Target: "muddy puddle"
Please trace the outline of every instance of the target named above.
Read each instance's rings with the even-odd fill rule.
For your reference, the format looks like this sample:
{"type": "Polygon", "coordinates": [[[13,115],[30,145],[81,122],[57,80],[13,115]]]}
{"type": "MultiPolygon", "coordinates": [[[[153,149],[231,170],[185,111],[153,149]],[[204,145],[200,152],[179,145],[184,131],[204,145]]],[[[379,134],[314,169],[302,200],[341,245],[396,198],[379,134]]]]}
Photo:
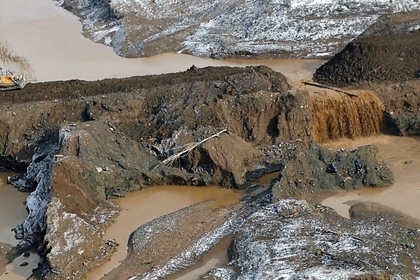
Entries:
{"type": "MultiPolygon", "coordinates": [[[[226,254],[220,254],[216,256],[215,256],[209,260],[202,266],[198,268],[193,270],[182,276],[177,278],[177,280],[193,280],[200,279],[200,277],[204,275],[213,269],[220,267],[228,263],[229,260],[226,254]]],[[[213,278],[207,277],[205,278],[201,278],[204,279],[210,280],[213,278]]]]}
{"type": "Polygon", "coordinates": [[[127,252],[127,242],[130,234],[141,225],[151,220],[194,204],[206,201],[214,201],[209,205],[210,209],[232,204],[239,201],[242,196],[240,192],[232,190],[215,187],[170,186],[155,186],[142,191],[138,191],[128,194],[122,198],[114,200],[121,209],[120,215],[112,225],[106,231],[104,239],[115,239],[119,245],[117,250],[113,255],[110,261],[105,262],[104,264],[92,270],[83,279],[96,280],[108,273],[114,268],[118,266],[125,257],[127,252]]]}
{"type": "Polygon", "coordinates": [[[0,280],[18,280],[27,279],[32,273],[32,269],[36,268],[39,258],[36,254],[31,253],[27,256],[21,256],[15,259],[12,263],[8,264],[4,256],[4,255],[10,247],[15,245],[19,242],[14,237],[14,233],[10,230],[24,221],[27,216],[27,213],[24,204],[29,193],[23,193],[18,191],[12,186],[7,183],[7,176],[17,175],[10,173],[0,173],[0,242],[1,246],[0,253],[0,280]]]}
{"type": "Polygon", "coordinates": [[[76,16],[60,7],[55,6],[56,1],[34,0],[29,1],[23,0],[15,0],[13,1],[0,1],[0,11],[10,11],[3,14],[0,18],[0,34],[8,34],[6,42],[0,37],[0,43],[6,43],[11,51],[24,58],[28,59],[33,76],[39,81],[46,81],[72,79],[94,80],[103,78],[122,77],[183,71],[194,65],[198,67],[211,66],[228,66],[267,65],[278,71],[282,72],[291,79],[299,79],[309,76],[315,69],[325,62],[324,60],[300,60],[296,59],[264,60],[218,60],[198,58],[193,56],[170,53],[146,58],[128,59],[119,57],[113,52],[112,48],[98,43],[94,43],[81,35],[81,24],[76,16]]]}
{"type": "Polygon", "coordinates": [[[262,177],[255,181],[251,181],[251,183],[254,183],[260,185],[267,185],[271,184],[274,179],[275,179],[280,175],[281,171],[277,171],[269,173],[263,175],[262,177]]]}
{"type": "Polygon", "coordinates": [[[377,137],[370,137],[358,139],[354,141],[350,140],[344,140],[328,145],[329,148],[337,149],[342,147],[347,148],[354,148],[361,145],[374,144],[378,147],[381,156],[389,166],[394,174],[395,182],[391,187],[383,188],[367,188],[360,190],[349,192],[343,191],[333,196],[323,200],[322,204],[332,207],[341,215],[348,218],[349,216],[348,210],[353,205],[359,202],[365,201],[376,202],[395,209],[415,218],[420,219],[420,214],[418,206],[420,199],[420,137],[405,137],[379,136],[377,137]]]}
{"type": "Polygon", "coordinates": [[[14,233],[10,230],[25,220],[27,213],[24,204],[29,193],[18,192],[12,185],[7,184],[7,176],[17,175],[10,173],[0,173],[0,242],[6,244],[15,245],[19,242],[14,238],[14,233]]]}

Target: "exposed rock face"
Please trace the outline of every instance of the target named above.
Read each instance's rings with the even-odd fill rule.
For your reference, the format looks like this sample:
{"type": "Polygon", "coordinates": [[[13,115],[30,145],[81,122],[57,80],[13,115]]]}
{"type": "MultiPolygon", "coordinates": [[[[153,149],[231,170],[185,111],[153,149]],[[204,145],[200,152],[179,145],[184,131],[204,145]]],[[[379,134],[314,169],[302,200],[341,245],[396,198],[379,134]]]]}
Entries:
{"type": "Polygon", "coordinates": [[[420,9],[420,4],[415,1],[403,0],[391,1],[319,1],[315,0],[267,1],[242,0],[238,1],[222,1],[214,0],[205,2],[194,0],[182,1],[164,1],[142,0],[131,1],[125,0],[97,1],[59,0],[60,5],[82,17],[82,22],[86,35],[96,42],[100,42],[112,46],[118,55],[126,57],[148,56],[160,53],[175,51],[187,52],[197,56],[214,57],[226,57],[238,55],[251,55],[265,53],[277,53],[281,56],[308,57],[331,55],[340,49],[344,43],[360,34],[382,14],[420,9]]]}

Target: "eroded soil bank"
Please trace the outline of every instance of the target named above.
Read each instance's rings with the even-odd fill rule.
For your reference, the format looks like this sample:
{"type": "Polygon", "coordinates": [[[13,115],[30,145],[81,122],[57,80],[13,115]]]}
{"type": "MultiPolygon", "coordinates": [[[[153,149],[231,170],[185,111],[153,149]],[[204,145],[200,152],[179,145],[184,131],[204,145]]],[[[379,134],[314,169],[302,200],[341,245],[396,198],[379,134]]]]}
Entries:
{"type": "MultiPolygon", "coordinates": [[[[31,213],[24,223],[16,228],[16,236],[22,240],[18,248],[25,250],[35,245],[45,261],[37,272],[38,277],[49,279],[80,278],[90,269],[109,257],[116,247],[104,239],[104,229],[115,216],[118,208],[108,199],[119,197],[128,192],[156,185],[218,185],[228,188],[256,188],[255,183],[263,174],[279,171],[270,200],[274,202],[286,197],[324,190],[359,188],[364,185],[385,186],[393,183],[393,176],[379,157],[375,146],[365,146],[353,151],[329,151],[314,142],[313,123],[323,124],[319,120],[324,114],[313,113],[315,98],[302,88],[293,90],[284,76],[265,67],[229,68],[192,68],[185,72],[151,77],[137,77],[90,82],[78,81],[32,84],[23,90],[2,95],[3,107],[0,120],[6,133],[1,143],[4,153],[28,160],[29,165],[24,176],[13,179],[12,183],[19,189],[33,191],[26,203],[31,213]],[[162,161],[207,138],[209,139],[183,156],[175,157],[171,166],[157,165],[162,161]],[[219,137],[208,138],[220,132],[219,137]]],[[[207,252],[238,230],[231,219],[239,213],[253,213],[256,209],[243,204],[211,209],[201,206],[193,206],[151,221],[138,229],[129,237],[129,253],[127,259],[104,279],[119,279],[136,274],[142,279],[150,273],[170,277],[184,273],[186,268],[192,269],[205,258],[207,252]],[[166,266],[173,262],[165,272],[151,268],[166,266]],[[196,247],[194,257],[186,253],[196,247]],[[166,230],[170,220],[172,231],[166,230]],[[144,251],[156,253],[144,255],[144,251]]],[[[342,106],[325,108],[340,111],[345,107],[372,105],[382,108],[379,100],[361,96],[359,101],[351,101],[350,97],[341,97],[342,106]]],[[[353,134],[360,130],[350,129],[343,135],[326,126],[322,131],[328,132],[329,140],[353,134]]],[[[344,119],[351,113],[356,119],[361,119],[365,111],[349,110],[347,115],[335,114],[344,119]]],[[[375,127],[381,127],[382,119],[377,117],[375,127]]]]}

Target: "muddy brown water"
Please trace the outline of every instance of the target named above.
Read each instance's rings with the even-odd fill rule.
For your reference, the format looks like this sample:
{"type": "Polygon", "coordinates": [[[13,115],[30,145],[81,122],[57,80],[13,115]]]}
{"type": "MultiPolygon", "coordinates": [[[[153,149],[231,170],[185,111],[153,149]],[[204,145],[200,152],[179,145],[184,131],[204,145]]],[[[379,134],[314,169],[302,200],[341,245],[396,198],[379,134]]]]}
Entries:
{"type": "Polygon", "coordinates": [[[367,188],[360,190],[349,192],[341,192],[333,196],[323,200],[322,204],[332,207],[341,215],[348,218],[349,214],[348,211],[350,207],[356,203],[364,201],[376,202],[395,209],[415,218],[420,219],[420,213],[418,205],[420,200],[420,137],[405,137],[383,136],[370,137],[353,140],[346,140],[338,141],[327,146],[331,148],[337,149],[342,147],[347,148],[354,148],[361,145],[374,144],[378,147],[381,156],[389,166],[394,175],[395,182],[391,187],[383,188],[367,188]]]}
{"type": "Polygon", "coordinates": [[[379,134],[382,130],[384,106],[378,97],[372,92],[365,90],[353,91],[357,92],[358,98],[350,97],[345,94],[317,89],[319,94],[313,94],[311,99],[312,111],[312,129],[314,137],[317,142],[324,142],[345,137],[351,138],[379,134]]]}
{"type": "Polygon", "coordinates": [[[56,1],[34,0],[15,0],[11,1],[0,1],[0,10],[2,14],[0,18],[0,34],[6,34],[7,41],[0,35],[0,43],[6,43],[15,54],[28,59],[34,77],[39,81],[47,81],[73,79],[93,80],[116,77],[125,77],[137,75],[156,74],[184,71],[194,64],[198,67],[211,66],[227,66],[266,65],[295,79],[299,79],[310,76],[319,66],[325,62],[324,60],[229,60],[217,60],[198,58],[193,56],[170,53],[147,58],[129,59],[118,57],[111,48],[101,44],[96,44],[81,35],[81,24],[76,16],[65,10],[55,5],[56,1]]]}
{"type": "Polygon", "coordinates": [[[27,216],[27,213],[25,209],[24,204],[28,195],[27,193],[20,192],[15,189],[12,185],[7,184],[7,176],[17,175],[12,173],[0,173],[0,213],[7,213],[7,215],[0,215],[0,242],[12,245],[16,245],[18,242],[14,237],[14,233],[10,230],[20,223],[24,221],[27,216]]]}
{"type": "MultiPolygon", "coordinates": [[[[228,189],[224,189],[217,187],[171,186],[155,186],[142,191],[137,191],[129,194],[122,198],[114,200],[121,209],[120,214],[114,223],[106,230],[104,239],[115,239],[119,245],[117,250],[112,256],[111,260],[106,262],[100,266],[93,269],[86,275],[84,279],[95,280],[99,279],[106,274],[119,265],[120,262],[126,257],[127,249],[127,242],[130,234],[141,225],[153,219],[197,203],[208,201],[213,201],[208,207],[215,208],[235,203],[239,201],[242,196],[240,192],[228,189]]],[[[206,264],[206,269],[215,261],[213,260],[210,264],[206,264]]]]}
{"type": "MultiPolygon", "coordinates": [[[[0,173],[0,244],[16,245],[18,242],[14,237],[14,233],[10,230],[24,221],[27,216],[27,213],[24,206],[28,194],[20,192],[6,182],[8,176],[17,175],[12,173],[0,173]]],[[[35,269],[40,258],[35,254],[30,254],[29,258],[21,256],[17,258],[11,263],[6,266],[0,268],[0,280],[19,280],[28,278],[31,274],[34,267],[35,269]],[[24,262],[28,262],[28,265],[24,266],[19,266],[24,262]]],[[[0,259],[0,264],[5,264],[8,263],[0,259]]]]}
{"type": "MultiPolygon", "coordinates": [[[[231,66],[266,65],[284,74],[293,82],[308,78],[325,60],[212,60],[177,54],[164,54],[148,58],[126,59],[116,56],[111,48],[100,44],[95,44],[81,35],[81,26],[76,17],[63,9],[55,6],[54,1],[36,0],[14,0],[12,1],[0,1],[0,10],[3,14],[0,18],[0,34],[7,34],[7,44],[14,53],[29,60],[33,76],[39,81],[48,81],[70,79],[96,80],[97,79],[184,71],[193,64],[199,67],[210,66],[231,66]]],[[[86,279],[96,280],[117,266],[125,257],[127,250],[127,240],[132,231],[142,224],[153,219],[193,204],[209,200],[216,200],[212,207],[234,203],[240,199],[240,194],[215,187],[206,188],[186,187],[154,187],[144,191],[132,193],[116,201],[122,210],[116,222],[106,232],[105,238],[113,238],[121,245],[109,261],[89,272],[86,279]]],[[[400,178],[397,172],[409,172],[404,174],[414,177],[413,172],[420,166],[409,152],[403,160],[397,152],[400,139],[382,138],[378,142],[383,146],[382,151],[388,152],[387,148],[394,147],[394,155],[387,159],[391,164],[396,177],[396,184],[389,189],[372,194],[357,194],[358,199],[368,199],[382,203],[414,216],[416,193],[420,187],[415,182],[420,182],[417,177],[409,181],[404,176],[400,178]],[[406,160],[415,160],[410,164],[400,163],[406,160]],[[396,202],[395,195],[403,202],[396,202]],[[387,197],[385,192],[391,192],[387,197]]],[[[8,231],[27,216],[22,203],[27,195],[14,191],[10,193],[0,193],[0,199],[6,200],[0,206],[9,204],[16,199],[11,208],[7,208],[8,216],[0,215],[0,241],[13,242],[8,231]]],[[[0,275],[0,280],[24,279],[35,263],[31,261],[27,267],[19,267],[24,257],[20,257],[6,267],[8,274],[0,275]]],[[[217,265],[221,261],[217,257],[210,260],[203,266],[185,275],[180,279],[193,279],[217,265]]],[[[325,204],[345,206],[355,199],[344,195],[324,200],[325,204]]],[[[415,142],[406,143],[420,150],[415,142]]],[[[264,180],[268,181],[272,179],[267,176],[264,180]]],[[[31,255],[35,259],[37,255],[31,255]]],[[[420,161],[420,157],[415,157],[420,161]]]]}
{"type": "MultiPolygon", "coordinates": [[[[55,5],[55,1],[36,0],[30,1],[22,0],[0,1],[0,11],[7,11],[0,18],[0,34],[8,34],[6,42],[0,38],[0,43],[6,43],[9,49],[15,54],[29,61],[30,67],[30,75],[38,81],[48,81],[72,79],[92,80],[117,77],[126,77],[136,75],[158,74],[171,72],[184,71],[194,64],[199,67],[212,66],[233,66],[266,65],[277,71],[283,72],[291,81],[308,78],[325,60],[212,60],[171,53],[146,58],[134,59],[126,59],[116,56],[112,49],[101,44],[95,44],[81,35],[81,25],[76,16],[55,5]]],[[[128,236],[140,225],[152,219],[196,203],[211,199],[216,201],[213,207],[237,201],[240,197],[231,191],[216,188],[158,187],[151,190],[131,194],[117,201],[123,210],[116,223],[107,230],[105,238],[115,238],[121,245],[110,261],[90,272],[86,278],[96,280],[117,266],[126,254],[128,236]]],[[[16,214],[15,220],[11,220],[4,228],[9,235],[7,240],[11,242],[9,229],[25,219],[26,214],[23,206],[20,201],[13,206],[20,207],[16,214]]],[[[8,275],[1,279],[10,279],[18,267],[18,259],[7,267],[8,275]]],[[[23,198],[19,192],[0,196],[4,198],[23,198]]],[[[19,66],[9,62],[5,67],[10,67],[14,70],[19,70],[19,66]]],[[[12,219],[10,215],[4,219],[12,219]]],[[[209,262],[213,266],[214,260],[209,262]]]]}
{"type": "MultiPolygon", "coordinates": [[[[227,255],[225,254],[220,254],[216,256],[207,261],[204,265],[198,268],[193,270],[182,276],[177,278],[177,280],[193,280],[198,279],[205,274],[215,268],[221,267],[226,264],[227,264],[229,260],[227,255]]],[[[210,280],[210,278],[206,278],[204,279],[209,279],[210,280]]]]}

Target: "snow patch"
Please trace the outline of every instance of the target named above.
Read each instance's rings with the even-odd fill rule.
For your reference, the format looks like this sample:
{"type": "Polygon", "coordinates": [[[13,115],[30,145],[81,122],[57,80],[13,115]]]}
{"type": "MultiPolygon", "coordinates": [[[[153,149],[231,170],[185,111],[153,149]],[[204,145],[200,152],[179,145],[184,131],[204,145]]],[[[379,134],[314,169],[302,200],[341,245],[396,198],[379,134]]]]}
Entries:
{"type": "MultiPolygon", "coordinates": [[[[396,271],[402,267],[397,260],[409,251],[403,252],[399,250],[389,251],[384,244],[384,225],[389,231],[388,242],[402,238],[394,234],[398,231],[383,223],[373,224],[362,221],[354,221],[344,220],[340,223],[330,221],[327,215],[336,215],[336,213],[315,213],[313,208],[305,201],[293,199],[284,199],[272,204],[268,203],[266,197],[248,204],[235,216],[233,216],[219,228],[201,238],[198,242],[179,255],[170,260],[166,265],[154,269],[138,278],[148,280],[164,278],[182,269],[191,266],[196,259],[225,236],[232,234],[236,235],[233,251],[233,259],[226,267],[214,269],[209,274],[224,280],[280,279],[291,280],[302,279],[333,280],[346,279],[368,274],[374,275],[384,272],[376,260],[385,258],[394,260],[392,271],[396,271]]],[[[412,274],[402,275],[397,274],[391,279],[407,279],[412,274]]],[[[413,266],[418,273],[419,262],[413,258],[413,266]]]]}
{"type": "Polygon", "coordinates": [[[69,252],[85,242],[85,239],[80,230],[82,226],[83,227],[91,227],[88,223],[76,215],[71,213],[68,213],[63,210],[63,205],[57,198],[53,198],[51,202],[47,212],[48,216],[48,223],[49,227],[45,236],[45,240],[55,245],[51,247],[51,250],[48,256],[50,258],[55,256],[59,256],[69,252]],[[61,231],[64,224],[67,230],[62,233],[59,232],[59,228],[61,231]]]}
{"type": "Polygon", "coordinates": [[[277,53],[286,52],[295,57],[322,57],[337,52],[342,45],[360,34],[381,15],[391,13],[420,9],[420,2],[408,0],[352,0],[271,0],[263,1],[247,0],[229,1],[213,0],[209,1],[189,0],[184,1],[170,0],[166,1],[156,0],[119,0],[103,1],[98,4],[88,0],[84,1],[67,0],[66,3],[79,8],[84,16],[81,20],[85,29],[92,35],[91,39],[96,42],[102,40],[105,44],[113,46],[116,53],[123,56],[127,54],[141,56],[144,45],[165,37],[172,37],[172,41],[182,42],[175,51],[184,50],[201,57],[225,57],[239,52],[248,53],[277,53]],[[122,16],[129,14],[131,19],[125,20],[122,16]],[[98,22],[108,22],[98,27],[98,22]],[[108,33],[110,36],[103,40],[108,33]]]}
{"type": "Polygon", "coordinates": [[[28,197],[26,203],[26,207],[29,213],[25,221],[14,229],[15,237],[20,240],[22,244],[27,243],[36,244],[41,241],[42,235],[46,228],[46,214],[47,208],[51,200],[53,193],[51,186],[52,174],[52,168],[55,161],[55,156],[59,151],[66,136],[61,137],[52,135],[57,132],[52,132],[47,138],[44,143],[39,143],[36,149],[26,173],[22,176],[11,180],[12,184],[21,191],[27,191],[32,189],[35,184],[36,188],[28,197]]]}

